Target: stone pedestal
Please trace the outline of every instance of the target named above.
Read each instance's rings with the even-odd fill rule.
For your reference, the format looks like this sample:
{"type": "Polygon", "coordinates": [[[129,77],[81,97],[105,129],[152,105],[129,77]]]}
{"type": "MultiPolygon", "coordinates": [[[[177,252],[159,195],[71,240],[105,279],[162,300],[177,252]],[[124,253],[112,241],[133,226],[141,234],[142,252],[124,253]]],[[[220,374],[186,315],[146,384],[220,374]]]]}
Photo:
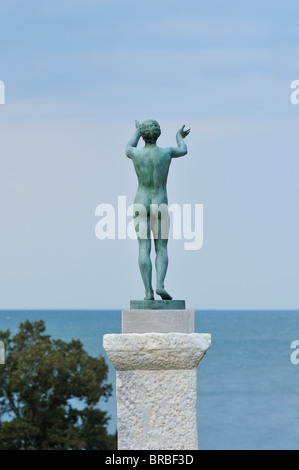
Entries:
{"type": "Polygon", "coordinates": [[[196,407],[197,391],[197,367],[211,345],[211,336],[207,334],[194,334],[194,311],[170,310],[153,310],[148,312],[144,310],[123,311],[123,334],[110,334],[104,336],[104,347],[116,371],[118,438],[118,450],[198,450],[196,407]]]}
{"type": "Polygon", "coordinates": [[[128,334],[131,333],[151,333],[155,332],[164,333],[172,333],[176,332],[183,333],[194,333],[194,310],[145,310],[145,309],[122,310],[122,333],[128,334]]]}

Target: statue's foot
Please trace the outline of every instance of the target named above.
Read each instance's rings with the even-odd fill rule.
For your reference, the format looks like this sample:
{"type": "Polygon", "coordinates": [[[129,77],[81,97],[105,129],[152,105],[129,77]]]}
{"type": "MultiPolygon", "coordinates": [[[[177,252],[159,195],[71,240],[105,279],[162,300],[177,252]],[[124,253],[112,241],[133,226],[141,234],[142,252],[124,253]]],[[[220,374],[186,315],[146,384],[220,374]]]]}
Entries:
{"type": "Polygon", "coordinates": [[[144,299],[145,300],[154,300],[154,292],[152,291],[148,292],[150,293],[146,293],[146,295],[144,299]]]}
{"type": "Polygon", "coordinates": [[[168,292],[163,288],[157,288],[156,291],[157,295],[161,296],[162,300],[172,300],[172,298],[168,292]]]}

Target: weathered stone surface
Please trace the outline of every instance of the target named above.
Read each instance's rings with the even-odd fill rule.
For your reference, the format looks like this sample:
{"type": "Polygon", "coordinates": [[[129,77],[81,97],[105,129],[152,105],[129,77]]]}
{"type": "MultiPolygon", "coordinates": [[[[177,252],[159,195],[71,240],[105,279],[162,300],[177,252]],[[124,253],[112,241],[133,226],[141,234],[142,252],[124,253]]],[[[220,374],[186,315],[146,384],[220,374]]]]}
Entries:
{"type": "Polygon", "coordinates": [[[208,334],[199,334],[195,333],[191,334],[173,333],[166,334],[160,333],[148,333],[146,334],[114,334],[104,335],[104,347],[108,355],[116,370],[134,370],[138,369],[143,370],[187,369],[191,369],[197,366],[200,361],[204,356],[211,345],[211,336],[208,334]]]}
{"type": "Polygon", "coordinates": [[[211,338],[210,334],[154,333],[145,334],[113,334],[104,336],[104,347],[111,361],[116,369],[117,381],[118,449],[123,450],[198,450],[196,407],[197,387],[197,366],[211,345],[211,338]]]}
{"type": "Polygon", "coordinates": [[[170,333],[174,332],[183,333],[194,333],[194,310],[142,310],[139,309],[135,310],[122,310],[122,333],[126,334],[133,333],[170,333]]]}
{"type": "Polygon", "coordinates": [[[195,368],[190,370],[136,371],[117,371],[117,395],[118,417],[118,450],[198,450],[196,408],[196,392],[197,370],[195,368]]]}
{"type": "Polygon", "coordinates": [[[185,308],[185,301],[183,300],[131,300],[130,303],[130,309],[137,310],[135,309],[154,310],[184,310],[185,308]]]}

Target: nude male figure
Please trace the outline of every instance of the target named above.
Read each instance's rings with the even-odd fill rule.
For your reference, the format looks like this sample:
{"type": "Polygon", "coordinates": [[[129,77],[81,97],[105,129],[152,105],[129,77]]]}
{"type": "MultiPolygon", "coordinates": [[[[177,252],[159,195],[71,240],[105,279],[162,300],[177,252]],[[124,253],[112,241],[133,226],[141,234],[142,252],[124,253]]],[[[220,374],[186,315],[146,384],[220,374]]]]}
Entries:
{"type": "MultiPolygon", "coordinates": [[[[168,265],[168,258],[167,249],[169,222],[168,203],[166,187],[169,169],[172,158],[182,157],[187,154],[187,147],[183,139],[189,134],[190,130],[184,130],[185,125],[176,133],[177,147],[161,148],[156,145],[157,140],[161,133],[159,124],[153,120],[146,120],[141,124],[136,120],[136,132],[127,144],[126,153],[127,157],[132,159],[138,180],[138,188],[134,202],[136,209],[140,204],[146,209],[138,213],[138,222],[135,226],[139,245],[139,266],[145,289],[145,300],[154,300],[154,292],[152,286],[152,265],[150,257],[151,247],[151,232],[153,233],[156,255],[155,265],[156,269],[156,293],[164,300],[172,300],[171,295],[163,288],[168,265]],[[137,148],[141,136],[146,144],[143,148],[137,148]],[[167,208],[165,213],[158,212],[158,206],[167,208]],[[138,236],[141,233],[146,233],[145,237],[138,236]]],[[[136,213],[134,208],[135,218],[136,213]]]]}

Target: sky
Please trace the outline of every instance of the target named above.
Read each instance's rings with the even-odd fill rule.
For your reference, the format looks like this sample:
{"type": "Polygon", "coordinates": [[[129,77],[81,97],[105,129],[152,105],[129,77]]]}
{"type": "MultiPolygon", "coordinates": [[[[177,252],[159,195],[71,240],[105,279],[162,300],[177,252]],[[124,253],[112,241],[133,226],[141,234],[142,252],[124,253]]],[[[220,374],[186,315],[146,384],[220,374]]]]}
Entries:
{"type": "Polygon", "coordinates": [[[118,196],[126,196],[128,205],[133,202],[137,181],[132,163],[125,155],[125,146],[134,133],[134,122],[152,118],[159,121],[163,133],[158,142],[162,147],[174,146],[176,132],[184,123],[192,131],[187,138],[188,156],[172,161],[168,183],[168,203],[204,205],[204,243],[199,251],[186,251],[183,240],[169,240],[169,266],[165,286],[175,299],[185,299],[187,308],[206,309],[299,309],[299,184],[298,130],[299,106],[291,103],[291,82],[299,79],[299,5],[297,1],[235,1],[171,0],[144,2],[132,0],[55,0],[48,2],[33,0],[0,0],[0,79],[5,85],[5,104],[0,106],[0,309],[128,309],[130,299],[142,299],[144,295],[138,264],[137,240],[99,240],[95,235],[96,209],[101,203],[117,206],[118,196]]]}

